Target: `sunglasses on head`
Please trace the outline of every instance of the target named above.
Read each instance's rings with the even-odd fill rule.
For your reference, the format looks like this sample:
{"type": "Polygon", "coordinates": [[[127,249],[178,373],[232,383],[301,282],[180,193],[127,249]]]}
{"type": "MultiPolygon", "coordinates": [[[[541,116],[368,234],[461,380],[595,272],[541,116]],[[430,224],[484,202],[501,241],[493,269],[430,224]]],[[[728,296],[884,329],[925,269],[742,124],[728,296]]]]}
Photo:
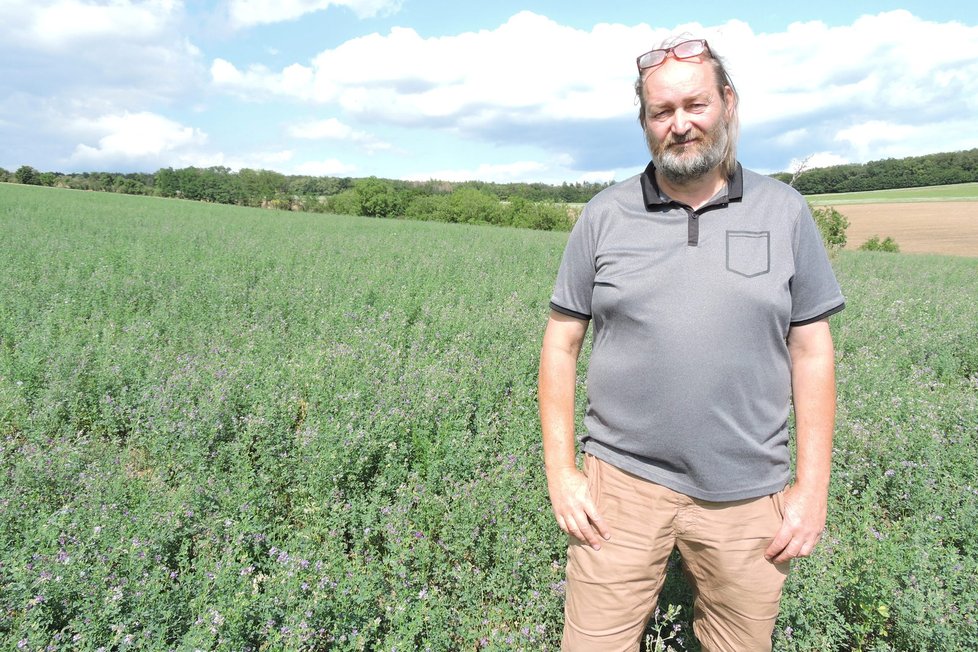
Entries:
{"type": "Polygon", "coordinates": [[[702,54],[705,52],[709,53],[709,47],[705,39],[696,39],[682,42],[668,48],[658,49],[654,49],[639,56],[636,60],[639,73],[662,64],[670,53],[678,60],[688,59],[702,54]]]}

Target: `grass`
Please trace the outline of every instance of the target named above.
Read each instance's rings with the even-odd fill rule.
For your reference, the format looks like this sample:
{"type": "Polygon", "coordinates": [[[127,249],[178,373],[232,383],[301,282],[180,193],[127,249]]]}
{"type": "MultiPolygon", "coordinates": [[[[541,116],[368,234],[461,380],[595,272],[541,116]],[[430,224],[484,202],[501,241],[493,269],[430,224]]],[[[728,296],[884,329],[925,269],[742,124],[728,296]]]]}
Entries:
{"type": "Polygon", "coordinates": [[[873,191],[841,193],[809,195],[805,197],[814,205],[838,205],[864,203],[921,202],[944,201],[978,201],[978,183],[965,183],[948,185],[873,191]]]}
{"type": "MultiPolygon", "coordinates": [[[[287,213],[117,195],[0,185],[0,641],[22,649],[556,650],[562,617],[564,541],[552,520],[545,491],[535,401],[536,366],[547,303],[566,234],[471,226],[287,213]]],[[[978,423],[978,260],[843,252],[835,260],[849,307],[832,320],[837,347],[840,406],[828,534],[814,556],[792,566],[776,634],[776,650],[958,650],[978,647],[978,599],[978,423]]],[[[674,573],[663,596],[661,628],[675,650],[693,650],[688,590],[674,573]]]]}

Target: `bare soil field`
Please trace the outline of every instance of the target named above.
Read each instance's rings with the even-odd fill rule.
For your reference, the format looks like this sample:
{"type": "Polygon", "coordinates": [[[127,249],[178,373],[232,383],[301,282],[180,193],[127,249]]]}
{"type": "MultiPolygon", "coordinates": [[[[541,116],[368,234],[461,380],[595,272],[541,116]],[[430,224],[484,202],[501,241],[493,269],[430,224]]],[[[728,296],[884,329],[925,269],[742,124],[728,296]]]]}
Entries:
{"type": "Polygon", "coordinates": [[[890,237],[896,241],[902,253],[927,253],[966,256],[978,256],[978,202],[915,202],[909,203],[848,204],[835,206],[849,221],[846,249],[856,249],[874,235],[878,235],[881,240],[890,237]]]}

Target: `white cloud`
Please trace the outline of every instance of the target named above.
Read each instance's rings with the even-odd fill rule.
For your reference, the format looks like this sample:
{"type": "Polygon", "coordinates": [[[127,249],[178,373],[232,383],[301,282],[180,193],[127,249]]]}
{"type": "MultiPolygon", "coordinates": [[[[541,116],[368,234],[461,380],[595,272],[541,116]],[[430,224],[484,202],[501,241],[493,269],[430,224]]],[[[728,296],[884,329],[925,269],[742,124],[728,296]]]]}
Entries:
{"type": "Polygon", "coordinates": [[[794,23],[785,32],[755,35],[748,30],[725,44],[734,77],[742,96],[742,121],[748,125],[835,112],[837,117],[864,122],[868,116],[916,110],[926,113],[945,112],[952,108],[939,99],[951,97],[959,99],[978,96],[978,28],[954,22],[940,23],[922,20],[903,9],[859,18],[852,25],[829,27],[820,22],[794,23]],[[954,43],[954,47],[932,47],[938,43],[954,43]]]}
{"type": "Polygon", "coordinates": [[[98,133],[97,145],[79,144],[70,159],[71,164],[92,165],[103,170],[108,166],[138,163],[146,160],[155,161],[178,160],[181,151],[199,147],[206,143],[207,137],[201,130],[182,125],[159,115],[145,112],[103,116],[94,120],[84,120],[75,125],[78,129],[98,133]]]}
{"type": "Polygon", "coordinates": [[[802,158],[792,158],[785,171],[794,172],[800,168],[806,170],[845,164],[851,162],[845,158],[830,152],[817,152],[802,158]]]}
{"type": "Polygon", "coordinates": [[[0,75],[0,95],[18,92],[42,96],[67,105],[99,101],[107,105],[102,112],[147,109],[149,103],[185,93],[205,79],[200,64],[201,51],[181,32],[185,16],[182,1],[172,0],[0,0],[0,61],[16,61],[0,75]]]}
{"type": "MultiPolygon", "coordinates": [[[[226,60],[214,60],[211,77],[217,87],[253,98],[281,96],[305,103],[334,106],[363,123],[441,128],[495,142],[538,144],[550,151],[575,151],[576,164],[585,168],[627,167],[626,161],[588,161],[573,142],[589,124],[625,124],[635,113],[633,56],[674,31],[649,27],[600,24],[587,31],[571,28],[525,10],[497,28],[440,37],[423,37],[411,28],[397,28],[352,39],[311,59],[275,71],[261,66],[240,67],[226,60]]],[[[748,24],[735,20],[713,27],[690,23],[674,30],[704,35],[725,59],[741,94],[741,123],[769,135],[778,162],[813,150],[845,160],[871,156],[878,139],[868,138],[860,126],[873,121],[895,124],[939,124],[963,111],[978,121],[978,27],[926,21],[900,10],[862,17],[849,26],[829,26],[818,21],[795,23],[780,33],[755,33],[748,24]],[[920,47],[918,43],[955,43],[954,48],[920,47]]],[[[957,136],[946,133],[926,151],[956,148],[957,136]]],[[[638,132],[607,132],[612,137],[639,137],[638,132]]],[[[755,165],[769,167],[780,163],[768,159],[755,165]]]]}
{"type": "Polygon", "coordinates": [[[182,3],[175,0],[115,0],[111,2],[99,2],[76,0],[37,1],[5,0],[0,25],[0,37],[9,43],[14,43],[34,49],[51,50],[66,50],[87,43],[97,43],[108,39],[135,42],[158,38],[182,11],[182,3]]]}
{"type": "Polygon", "coordinates": [[[348,142],[361,146],[365,151],[373,152],[391,149],[391,145],[366,132],[356,130],[333,117],[323,120],[300,123],[288,127],[287,133],[290,137],[307,140],[324,140],[338,142],[348,142]]]}
{"type": "Polygon", "coordinates": [[[917,128],[907,125],[902,125],[880,120],[872,120],[840,130],[836,135],[835,140],[848,143],[859,152],[865,152],[870,150],[870,146],[879,143],[888,143],[905,141],[916,132],[917,128]]]}
{"type": "Polygon", "coordinates": [[[321,53],[307,64],[295,64],[276,73],[260,65],[241,69],[226,60],[214,60],[211,71],[214,84],[240,94],[284,96],[315,103],[337,104],[349,113],[399,124],[446,121],[471,129],[503,119],[526,121],[598,118],[621,115],[633,111],[632,68],[634,53],[654,38],[652,28],[601,24],[588,31],[570,28],[530,12],[520,12],[498,28],[443,37],[422,38],[414,29],[395,27],[387,35],[372,34],[354,39],[321,53]]]}
{"type": "Polygon", "coordinates": [[[364,18],[395,13],[400,9],[401,0],[230,0],[227,8],[230,21],[233,27],[240,28],[292,20],[309,13],[325,10],[332,6],[344,7],[352,11],[360,18],[364,18]]]}

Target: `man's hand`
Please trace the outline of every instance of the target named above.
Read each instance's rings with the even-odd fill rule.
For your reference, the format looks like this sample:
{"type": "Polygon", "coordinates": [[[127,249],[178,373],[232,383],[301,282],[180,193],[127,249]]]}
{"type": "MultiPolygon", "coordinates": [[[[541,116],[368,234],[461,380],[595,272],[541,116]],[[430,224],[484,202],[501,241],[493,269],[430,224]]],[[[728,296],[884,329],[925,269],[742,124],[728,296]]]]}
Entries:
{"type": "Polygon", "coordinates": [[[810,555],[818,541],[824,528],[827,510],[827,493],[819,490],[809,491],[796,484],[785,490],[784,497],[784,519],[781,527],[764,554],[765,558],[774,563],[782,563],[794,558],[805,557],[810,555]]]}
{"type": "Polygon", "coordinates": [[[576,468],[567,467],[555,470],[548,470],[547,476],[549,493],[553,511],[559,526],[564,532],[586,542],[595,550],[600,550],[602,540],[609,540],[611,531],[599,513],[588,490],[586,476],[576,468]]]}
{"type": "Polygon", "coordinates": [[[775,563],[785,562],[793,558],[809,556],[823,531],[826,518],[835,412],[834,354],[830,329],[826,319],[790,328],[787,342],[792,364],[791,381],[796,420],[796,482],[784,492],[784,519],[781,527],[764,554],[767,559],[775,563]]]}

